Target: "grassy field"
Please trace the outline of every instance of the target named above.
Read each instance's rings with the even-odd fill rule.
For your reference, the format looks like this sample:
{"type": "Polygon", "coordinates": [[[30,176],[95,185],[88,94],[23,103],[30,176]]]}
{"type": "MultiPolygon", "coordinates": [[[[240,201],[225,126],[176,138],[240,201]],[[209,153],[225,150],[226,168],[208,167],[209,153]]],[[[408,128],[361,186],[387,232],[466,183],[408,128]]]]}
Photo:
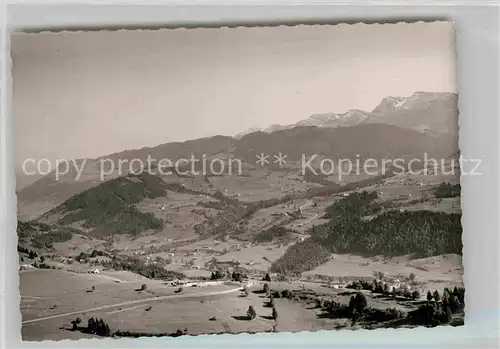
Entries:
{"type": "MultiPolygon", "coordinates": [[[[102,317],[110,321],[114,329],[141,330],[141,327],[132,327],[134,323],[149,329],[152,322],[161,323],[174,327],[173,332],[180,327],[177,315],[185,313],[189,318],[189,308],[193,318],[199,317],[200,300],[207,301],[208,307],[213,306],[215,310],[227,303],[229,309],[225,312],[238,314],[238,286],[228,286],[221,284],[198,287],[186,287],[181,294],[175,293],[176,288],[157,280],[151,280],[126,272],[114,272],[103,274],[77,274],[56,270],[34,270],[20,273],[21,309],[23,320],[23,339],[28,340],[41,340],[38,335],[47,333],[48,337],[42,339],[65,339],[69,331],[59,329],[78,317],[85,319],[91,317],[102,317]],[[226,301],[233,298],[236,300],[236,305],[226,301]],[[148,289],[140,291],[140,288],[144,283],[148,289]],[[150,312],[144,312],[148,305],[152,307],[150,312]],[[128,319],[126,323],[121,322],[123,318],[128,319]],[[35,320],[40,318],[48,318],[40,321],[35,320]],[[123,312],[127,312],[127,317],[123,316],[123,312]],[[172,319],[169,323],[164,319],[172,319]],[[220,297],[224,298],[218,303],[220,297]],[[176,317],[171,316],[175,313],[176,317]]],[[[241,303],[241,307],[248,305],[241,303]]]]}
{"type": "Polygon", "coordinates": [[[381,272],[389,277],[402,279],[406,278],[411,274],[416,275],[416,280],[423,284],[421,287],[422,292],[432,291],[462,285],[463,267],[461,257],[456,255],[445,255],[427,258],[417,259],[411,259],[407,256],[393,258],[387,259],[382,257],[368,258],[352,255],[334,255],[330,261],[312,270],[302,273],[306,277],[321,276],[340,277],[353,280],[357,278],[368,278],[372,277],[374,272],[381,272]]]}
{"type": "MultiPolygon", "coordinates": [[[[69,331],[71,321],[79,317],[85,322],[91,317],[104,318],[112,330],[155,333],[172,333],[179,329],[186,329],[190,335],[227,332],[233,333],[255,331],[270,331],[275,325],[277,331],[294,332],[308,330],[354,328],[348,319],[327,316],[311,302],[286,299],[275,299],[275,306],[279,314],[277,321],[272,320],[271,309],[265,305],[269,298],[261,292],[264,282],[259,281],[250,287],[247,297],[242,296],[241,286],[218,284],[195,287],[185,287],[182,294],[175,294],[175,287],[169,286],[161,281],[147,279],[128,272],[104,272],[100,274],[77,274],[56,270],[35,270],[20,273],[22,298],[21,307],[24,322],[22,332],[24,340],[55,340],[85,338],[90,336],[77,332],[69,331]],[[246,319],[246,311],[251,304],[258,314],[254,320],[246,319]],[[146,290],[139,290],[142,284],[148,285],[146,290]]],[[[321,297],[325,297],[347,305],[350,298],[349,292],[327,287],[322,283],[308,281],[282,282],[275,281],[268,283],[272,290],[308,290],[321,297]]],[[[380,309],[394,308],[405,312],[416,309],[416,305],[411,302],[385,298],[366,292],[369,307],[380,309]]],[[[421,274],[417,274],[417,280],[422,281],[421,274]]],[[[452,262],[453,256],[448,256],[447,260],[452,262]]]]}

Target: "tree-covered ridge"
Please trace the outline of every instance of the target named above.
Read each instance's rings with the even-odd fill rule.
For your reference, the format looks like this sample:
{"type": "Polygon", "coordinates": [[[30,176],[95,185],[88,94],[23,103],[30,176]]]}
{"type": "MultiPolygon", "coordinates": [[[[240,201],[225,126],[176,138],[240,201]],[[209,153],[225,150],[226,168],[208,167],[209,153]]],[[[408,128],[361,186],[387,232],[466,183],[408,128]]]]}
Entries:
{"type": "Polygon", "coordinates": [[[342,199],[327,208],[328,216],[332,219],[326,224],[315,226],[311,229],[312,239],[332,252],[339,253],[357,253],[365,255],[374,255],[381,254],[391,256],[409,254],[415,254],[423,256],[430,256],[448,253],[462,254],[462,237],[461,214],[450,214],[425,210],[417,211],[403,211],[393,210],[382,213],[369,220],[362,218],[380,210],[380,204],[375,201],[377,196],[373,193],[362,192],[342,199]]]}
{"type": "Polygon", "coordinates": [[[434,193],[437,199],[438,198],[447,198],[456,197],[461,195],[461,185],[459,184],[452,184],[445,182],[443,182],[434,188],[434,193]]]}
{"type": "Polygon", "coordinates": [[[136,235],[146,230],[151,229],[157,230],[163,228],[163,222],[150,213],[144,213],[138,210],[134,205],[146,198],[154,198],[166,195],[166,185],[160,178],[145,173],[135,176],[131,175],[110,180],[74,196],[68,200],[55,210],[62,211],[66,214],[57,222],[62,225],[66,225],[81,221],[85,228],[94,228],[94,233],[99,235],[106,234],[129,234],[136,235]]]}
{"type": "Polygon", "coordinates": [[[373,217],[368,217],[381,211],[381,203],[377,202],[377,193],[364,191],[358,193],[354,193],[334,203],[327,208],[325,217],[330,219],[327,223],[311,227],[311,237],[303,242],[297,243],[290,247],[282,257],[272,265],[271,270],[282,273],[298,273],[312,269],[326,262],[330,253],[353,253],[368,256],[379,255],[394,256],[412,254],[419,256],[430,256],[453,253],[462,255],[462,235],[461,214],[430,211],[426,210],[414,211],[406,211],[392,210],[380,213],[373,217]]]}

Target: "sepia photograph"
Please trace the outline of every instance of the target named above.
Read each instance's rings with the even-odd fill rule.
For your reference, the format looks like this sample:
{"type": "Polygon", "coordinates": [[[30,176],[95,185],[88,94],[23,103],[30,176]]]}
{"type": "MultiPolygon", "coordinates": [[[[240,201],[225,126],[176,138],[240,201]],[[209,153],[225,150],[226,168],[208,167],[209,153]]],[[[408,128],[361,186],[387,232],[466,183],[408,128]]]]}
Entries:
{"type": "Polygon", "coordinates": [[[99,338],[176,337],[190,335],[389,329],[465,325],[465,287],[463,282],[461,186],[462,164],[468,163],[467,171],[479,171],[479,160],[462,158],[458,142],[459,119],[454,31],[452,22],[439,21],[414,23],[311,25],[256,27],[16,33],[11,37],[19,269],[23,341],[99,338]]]}

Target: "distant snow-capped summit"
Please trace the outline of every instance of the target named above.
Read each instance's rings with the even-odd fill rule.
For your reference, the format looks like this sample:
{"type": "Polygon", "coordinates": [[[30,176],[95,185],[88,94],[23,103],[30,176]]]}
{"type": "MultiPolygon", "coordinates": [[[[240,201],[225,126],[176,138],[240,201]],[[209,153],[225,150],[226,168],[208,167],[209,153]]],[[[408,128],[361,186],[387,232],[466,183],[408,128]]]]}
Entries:
{"type": "Polygon", "coordinates": [[[252,128],[238,134],[233,138],[239,139],[248,134],[259,131],[267,133],[271,133],[282,130],[291,129],[296,127],[307,126],[323,127],[334,128],[346,126],[353,126],[362,122],[369,116],[369,113],[361,110],[351,110],[343,114],[330,113],[317,113],[313,114],[308,118],[300,121],[294,124],[286,125],[273,124],[264,129],[258,128],[252,128]]]}
{"type": "Polygon", "coordinates": [[[262,129],[258,128],[251,128],[247,130],[237,134],[232,138],[239,139],[240,139],[246,135],[252,133],[260,131],[262,131],[262,129]]]}
{"type": "Polygon", "coordinates": [[[342,113],[316,113],[303,120],[291,125],[280,125],[274,124],[265,129],[253,128],[239,134],[234,137],[238,139],[247,134],[259,131],[269,133],[299,127],[309,126],[335,128],[352,126],[363,123],[382,123],[389,124],[433,134],[454,132],[458,121],[457,94],[444,92],[426,92],[418,91],[408,97],[390,96],[383,99],[379,105],[370,112],[355,109],[342,113]]]}

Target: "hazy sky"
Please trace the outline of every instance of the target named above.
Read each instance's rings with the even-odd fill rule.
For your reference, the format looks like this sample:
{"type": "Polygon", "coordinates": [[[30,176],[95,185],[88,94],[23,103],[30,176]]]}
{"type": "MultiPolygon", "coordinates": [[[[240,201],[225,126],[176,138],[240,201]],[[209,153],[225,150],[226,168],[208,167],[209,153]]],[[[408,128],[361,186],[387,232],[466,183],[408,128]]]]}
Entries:
{"type": "Polygon", "coordinates": [[[419,24],[314,26],[263,28],[213,29],[23,34],[12,37],[12,47],[17,158],[19,163],[26,158],[68,158],[96,157],[118,151],[218,134],[233,135],[252,127],[266,127],[272,124],[290,124],[316,113],[329,112],[344,112],[350,109],[372,110],[386,96],[409,96],[416,91],[455,92],[455,57],[452,26],[446,23],[419,24]]]}

